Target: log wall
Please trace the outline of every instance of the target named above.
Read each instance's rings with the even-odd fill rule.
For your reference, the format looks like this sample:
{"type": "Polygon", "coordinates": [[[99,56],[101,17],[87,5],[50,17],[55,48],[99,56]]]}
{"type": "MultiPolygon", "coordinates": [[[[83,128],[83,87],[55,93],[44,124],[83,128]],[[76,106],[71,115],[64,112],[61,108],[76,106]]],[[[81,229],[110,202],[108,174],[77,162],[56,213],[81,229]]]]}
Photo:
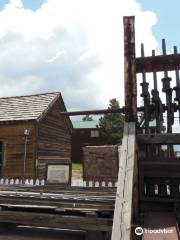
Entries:
{"type": "Polygon", "coordinates": [[[18,178],[22,177],[23,171],[24,148],[24,143],[25,141],[24,136],[24,129],[26,128],[30,129],[30,134],[28,138],[27,148],[26,167],[26,172],[25,177],[34,177],[35,161],[35,157],[36,153],[35,148],[35,125],[32,123],[19,123],[15,124],[12,124],[0,125],[0,139],[3,143],[3,161],[1,169],[1,177],[6,178],[18,178]]]}
{"type": "Polygon", "coordinates": [[[37,176],[40,178],[44,178],[46,169],[46,164],[49,163],[70,163],[71,161],[71,134],[69,129],[65,120],[65,116],[62,116],[60,113],[62,110],[61,104],[59,100],[59,98],[53,105],[47,113],[45,117],[39,122],[38,127],[38,134],[37,153],[38,165],[37,176]]]}

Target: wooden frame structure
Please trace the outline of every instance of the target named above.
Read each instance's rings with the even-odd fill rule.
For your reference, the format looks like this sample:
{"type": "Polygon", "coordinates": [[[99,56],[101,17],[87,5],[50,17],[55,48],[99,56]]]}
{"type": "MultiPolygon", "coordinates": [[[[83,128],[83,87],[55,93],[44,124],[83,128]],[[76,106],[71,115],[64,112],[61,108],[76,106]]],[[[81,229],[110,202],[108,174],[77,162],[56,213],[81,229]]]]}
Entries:
{"type": "MultiPolygon", "coordinates": [[[[135,51],[135,39],[134,16],[130,17],[124,17],[124,59],[125,81],[125,105],[123,108],[114,110],[96,110],[72,112],[61,112],[62,115],[69,115],[104,114],[112,112],[120,112],[125,114],[126,121],[124,129],[122,148],[119,166],[119,171],[117,191],[115,197],[115,189],[109,190],[103,192],[100,188],[99,191],[72,188],[54,189],[49,192],[49,189],[35,189],[30,193],[31,198],[26,196],[26,189],[22,188],[16,190],[16,196],[12,193],[15,189],[5,189],[10,191],[10,193],[0,192],[0,205],[2,208],[0,214],[0,222],[29,225],[32,221],[35,226],[40,226],[61,227],[85,230],[88,234],[87,239],[118,240],[129,240],[133,239],[134,227],[142,223],[144,219],[143,215],[149,216],[144,210],[151,211],[158,206],[159,202],[163,206],[162,211],[170,210],[173,215],[172,219],[177,219],[176,226],[180,221],[176,217],[180,211],[180,167],[179,160],[174,154],[174,145],[180,144],[180,134],[172,134],[172,128],[174,117],[174,113],[178,111],[180,116],[180,79],[179,75],[180,63],[180,54],[176,53],[178,48],[174,47],[174,54],[166,55],[166,45],[164,39],[162,46],[163,54],[156,57],[154,49],[151,57],[145,57],[143,43],[141,46],[141,57],[136,58],[135,51]],[[136,75],[142,73],[142,90],[143,106],[137,106],[137,88],[136,75]],[[162,82],[163,89],[162,90],[166,97],[166,103],[162,102],[160,93],[157,82],[158,81],[157,72],[164,71],[164,76],[162,82]],[[146,73],[153,73],[154,87],[150,93],[149,89],[149,84],[146,78],[146,73]],[[171,87],[171,78],[167,75],[170,70],[175,71],[176,81],[176,86],[171,87]],[[162,125],[165,112],[167,115],[167,133],[162,133],[162,125]],[[151,130],[149,124],[152,118],[156,120],[155,135],[151,135],[151,130]],[[138,113],[142,113],[143,130],[138,121],[138,113]],[[175,91],[176,95],[174,100],[171,92],[175,91]],[[162,147],[163,145],[167,145],[166,153],[162,147]],[[48,203],[48,210],[43,209],[48,203]],[[36,190],[40,195],[35,195],[36,190]],[[21,193],[17,196],[17,190],[21,193]],[[114,211],[114,220],[112,221],[114,211]]],[[[176,239],[180,239],[177,232],[173,233],[177,235],[176,239]]],[[[164,219],[160,219],[163,227],[164,219]]],[[[146,236],[142,239],[146,240],[146,236]]]]}

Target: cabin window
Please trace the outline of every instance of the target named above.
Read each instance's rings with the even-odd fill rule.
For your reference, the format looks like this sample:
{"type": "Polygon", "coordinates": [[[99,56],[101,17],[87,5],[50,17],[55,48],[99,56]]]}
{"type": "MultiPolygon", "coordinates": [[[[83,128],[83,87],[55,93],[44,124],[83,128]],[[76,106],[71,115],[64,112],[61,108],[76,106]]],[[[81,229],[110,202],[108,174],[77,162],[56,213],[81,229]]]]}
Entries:
{"type": "Polygon", "coordinates": [[[3,143],[4,142],[0,141],[0,167],[3,163],[3,143]]]}
{"type": "Polygon", "coordinates": [[[92,138],[99,137],[99,131],[97,130],[91,130],[91,134],[90,135],[92,138]]]}

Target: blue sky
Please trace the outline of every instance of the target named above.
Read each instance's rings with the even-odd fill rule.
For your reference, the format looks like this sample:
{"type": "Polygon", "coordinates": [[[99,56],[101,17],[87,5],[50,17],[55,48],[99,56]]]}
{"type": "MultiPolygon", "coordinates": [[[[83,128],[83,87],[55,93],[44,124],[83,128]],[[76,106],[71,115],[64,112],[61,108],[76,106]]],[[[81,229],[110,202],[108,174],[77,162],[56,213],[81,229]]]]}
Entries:
{"type": "MultiPolygon", "coordinates": [[[[161,43],[161,38],[166,38],[168,42],[169,46],[170,45],[178,44],[178,39],[180,39],[180,35],[178,27],[178,21],[180,14],[180,1],[178,0],[165,1],[163,0],[137,0],[137,1],[141,6],[143,10],[150,10],[156,13],[158,20],[157,24],[156,25],[152,27],[153,32],[155,35],[159,43],[161,43]]],[[[34,11],[38,9],[46,0],[22,0],[23,6],[27,9],[31,9],[34,11]]],[[[9,0],[0,0],[0,9],[1,11],[8,2],[9,4],[9,0]]]]}
{"type": "Polygon", "coordinates": [[[145,53],[153,49],[157,49],[158,43],[161,44],[161,38],[166,37],[169,48],[180,41],[178,30],[178,24],[177,20],[179,15],[178,10],[180,5],[179,1],[145,0],[53,0],[0,0],[0,96],[21,95],[55,91],[61,91],[67,107],[72,110],[85,109],[106,108],[110,99],[116,97],[119,101],[121,106],[124,105],[124,71],[123,46],[124,42],[123,37],[123,16],[128,15],[136,15],[136,30],[137,56],[139,53],[141,41],[145,43],[145,53]],[[169,11],[172,17],[169,19],[169,11]]]}
{"type": "MultiPolygon", "coordinates": [[[[170,48],[175,45],[180,46],[178,39],[180,39],[180,34],[178,28],[178,21],[180,13],[179,11],[180,9],[180,1],[178,0],[165,1],[163,0],[136,0],[141,6],[144,11],[153,11],[156,15],[158,19],[158,20],[157,24],[152,27],[152,29],[153,33],[158,41],[159,45],[161,42],[162,38],[166,38],[167,42],[167,46],[170,48]]],[[[42,6],[41,5],[47,0],[22,0],[22,2],[24,6],[24,8],[33,10],[34,11],[35,11],[42,6]]],[[[11,0],[0,0],[0,10],[2,10],[7,3],[11,0]]]]}
{"type": "MultiPolygon", "coordinates": [[[[180,5],[180,0],[77,0],[0,0],[0,96],[12,96],[57,91],[61,92],[67,107],[70,111],[90,109],[99,109],[107,107],[110,99],[115,98],[119,100],[120,106],[124,106],[124,62],[123,53],[124,49],[123,28],[123,16],[132,15],[136,15],[136,52],[138,57],[140,53],[140,45],[143,41],[145,45],[145,55],[151,54],[152,49],[158,50],[158,45],[161,45],[161,39],[166,37],[168,49],[171,49],[175,43],[180,47],[180,36],[178,27],[179,23],[178,21],[180,5]]],[[[159,88],[162,88],[160,80],[159,88]]],[[[149,80],[150,85],[153,82],[149,80]]]]}
{"type": "Polygon", "coordinates": [[[178,0],[137,0],[139,1],[136,1],[140,3],[143,10],[150,10],[154,12],[155,12],[156,16],[157,16],[158,20],[157,24],[152,27],[153,34],[154,34],[160,45],[162,39],[165,38],[167,42],[167,46],[170,48],[176,45],[178,46],[180,51],[180,31],[179,27],[180,17],[180,1],[178,0]]]}
{"type": "MultiPolygon", "coordinates": [[[[22,0],[24,7],[30,9],[34,10],[34,11],[39,8],[42,4],[43,2],[44,4],[45,0],[22,0]]],[[[9,4],[9,0],[0,0],[0,9],[1,11],[8,2],[9,4]]]]}

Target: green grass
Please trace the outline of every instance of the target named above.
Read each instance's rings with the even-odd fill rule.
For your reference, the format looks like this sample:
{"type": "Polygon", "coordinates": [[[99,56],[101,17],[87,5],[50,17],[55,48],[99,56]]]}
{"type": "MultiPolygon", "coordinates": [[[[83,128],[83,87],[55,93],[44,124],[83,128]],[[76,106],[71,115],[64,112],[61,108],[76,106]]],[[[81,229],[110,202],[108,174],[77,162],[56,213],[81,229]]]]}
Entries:
{"type": "Polygon", "coordinates": [[[83,176],[83,165],[78,163],[72,163],[72,179],[81,179],[83,176]]]}
{"type": "Polygon", "coordinates": [[[83,165],[79,163],[72,163],[72,170],[77,170],[82,171],[83,167],[83,165]]]}

